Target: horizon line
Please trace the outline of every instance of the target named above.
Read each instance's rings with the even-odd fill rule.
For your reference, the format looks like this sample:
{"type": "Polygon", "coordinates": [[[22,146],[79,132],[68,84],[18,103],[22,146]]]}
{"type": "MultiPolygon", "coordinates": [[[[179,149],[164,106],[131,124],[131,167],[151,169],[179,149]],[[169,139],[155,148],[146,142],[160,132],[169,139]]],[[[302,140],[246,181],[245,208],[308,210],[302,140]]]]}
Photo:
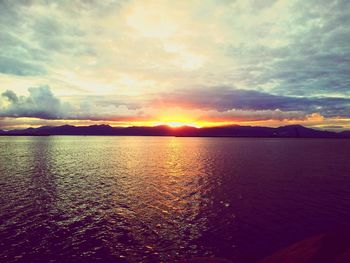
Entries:
{"type": "Polygon", "coordinates": [[[25,128],[3,129],[0,126],[0,131],[8,132],[13,131],[22,131],[30,129],[38,129],[47,127],[48,128],[54,128],[67,126],[76,128],[80,128],[85,127],[85,128],[92,127],[96,127],[107,126],[111,128],[118,128],[122,129],[133,128],[157,128],[161,127],[168,128],[174,130],[179,130],[185,128],[190,128],[199,130],[203,129],[218,128],[241,127],[261,128],[265,128],[276,129],[286,127],[300,127],[317,131],[323,131],[337,133],[346,132],[350,131],[350,129],[336,130],[331,130],[320,127],[313,127],[305,126],[301,124],[291,124],[276,126],[251,125],[230,124],[222,125],[198,126],[193,125],[189,125],[183,124],[185,125],[174,126],[169,124],[149,125],[130,125],[126,126],[122,125],[99,124],[83,125],[61,124],[63,125],[52,125],[30,126],[25,128]]]}

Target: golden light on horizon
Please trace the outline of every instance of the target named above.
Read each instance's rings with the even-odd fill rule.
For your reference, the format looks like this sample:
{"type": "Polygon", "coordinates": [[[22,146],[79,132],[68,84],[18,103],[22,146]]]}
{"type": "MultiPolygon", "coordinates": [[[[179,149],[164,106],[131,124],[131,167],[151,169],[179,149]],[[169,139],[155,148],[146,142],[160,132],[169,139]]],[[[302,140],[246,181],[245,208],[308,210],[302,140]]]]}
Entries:
{"type": "Polygon", "coordinates": [[[173,128],[183,127],[186,126],[198,128],[203,127],[195,123],[183,122],[155,122],[153,126],[165,125],[173,128]]]}
{"type": "Polygon", "coordinates": [[[80,126],[105,124],[118,127],[167,125],[171,127],[189,126],[198,127],[208,127],[229,125],[278,126],[294,124],[338,130],[349,129],[350,94],[347,89],[347,63],[339,63],[339,56],[348,56],[348,48],[344,33],[347,29],[346,23],[335,23],[337,16],[342,17],[347,15],[341,0],[330,1],[331,8],[324,4],[310,17],[308,1],[297,0],[289,1],[232,1],[174,1],[154,0],[132,1],[116,0],[96,1],[47,1],[4,1],[0,1],[0,10],[6,10],[7,15],[0,22],[3,33],[0,45],[4,57],[0,62],[0,130],[46,126],[73,125],[80,126]],[[309,41],[314,52],[306,56],[301,52],[309,41]],[[321,32],[319,41],[313,41],[317,29],[321,32]],[[319,53],[325,54],[324,59],[319,59],[319,53]],[[299,73],[303,68],[307,74],[299,73]]]}

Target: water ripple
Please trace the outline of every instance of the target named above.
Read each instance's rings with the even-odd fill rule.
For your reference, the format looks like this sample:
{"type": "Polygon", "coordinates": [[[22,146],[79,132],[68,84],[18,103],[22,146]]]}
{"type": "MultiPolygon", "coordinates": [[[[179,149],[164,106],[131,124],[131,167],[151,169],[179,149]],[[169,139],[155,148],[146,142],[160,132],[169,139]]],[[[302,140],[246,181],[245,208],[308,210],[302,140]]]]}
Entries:
{"type": "Polygon", "coordinates": [[[216,256],[234,259],[238,256],[253,254],[261,257],[282,246],[315,233],[329,230],[337,226],[350,227],[350,163],[350,140],[328,140],[326,145],[322,140],[306,140],[203,138],[110,137],[0,137],[0,262],[152,262],[171,261],[198,256],[216,256]]]}

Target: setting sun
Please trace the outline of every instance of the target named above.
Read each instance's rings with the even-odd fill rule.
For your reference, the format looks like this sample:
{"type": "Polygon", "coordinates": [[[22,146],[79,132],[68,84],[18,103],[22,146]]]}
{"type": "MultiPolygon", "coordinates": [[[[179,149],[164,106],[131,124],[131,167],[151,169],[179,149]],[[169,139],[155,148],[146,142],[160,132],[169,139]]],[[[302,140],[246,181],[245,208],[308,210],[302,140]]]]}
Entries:
{"type": "Polygon", "coordinates": [[[0,0],[0,220],[0,263],[20,262],[122,262],[126,263],[169,262],[213,262],[242,263],[305,262],[350,263],[350,78],[350,0],[70,0],[0,0]]]}
{"type": "Polygon", "coordinates": [[[158,122],[154,123],[154,126],[162,125],[166,125],[170,127],[175,128],[186,126],[198,128],[202,127],[201,126],[197,124],[188,122],[173,122],[169,121],[171,122],[158,122]]]}

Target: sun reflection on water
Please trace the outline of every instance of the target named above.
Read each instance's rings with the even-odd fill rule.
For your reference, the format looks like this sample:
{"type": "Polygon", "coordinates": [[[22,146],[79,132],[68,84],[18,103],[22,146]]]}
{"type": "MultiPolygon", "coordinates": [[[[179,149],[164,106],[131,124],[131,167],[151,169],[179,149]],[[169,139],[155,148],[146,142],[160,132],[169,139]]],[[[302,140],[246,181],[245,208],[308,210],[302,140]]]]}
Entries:
{"type": "MultiPolygon", "coordinates": [[[[179,257],[175,253],[179,253],[183,250],[197,250],[196,244],[191,247],[190,240],[198,239],[206,224],[205,210],[210,202],[205,193],[208,189],[208,178],[211,174],[200,155],[205,153],[197,151],[202,141],[193,140],[189,141],[168,137],[162,139],[148,140],[146,146],[144,139],[137,140],[133,139],[133,144],[129,147],[134,150],[128,152],[129,156],[125,165],[126,176],[116,177],[116,186],[113,199],[118,204],[115,213],[123,217],[123,221],[129,221],[134,226],[130,228],[129,239],[144,243],[144,249],[150,253],[161,250],[163,257],[168,254],[169,258],[179,257]],[[121,204],[121,200],[126,203],[121,204]]],[[[122,169],[118,168],[117,174],[122,169]]]]}

